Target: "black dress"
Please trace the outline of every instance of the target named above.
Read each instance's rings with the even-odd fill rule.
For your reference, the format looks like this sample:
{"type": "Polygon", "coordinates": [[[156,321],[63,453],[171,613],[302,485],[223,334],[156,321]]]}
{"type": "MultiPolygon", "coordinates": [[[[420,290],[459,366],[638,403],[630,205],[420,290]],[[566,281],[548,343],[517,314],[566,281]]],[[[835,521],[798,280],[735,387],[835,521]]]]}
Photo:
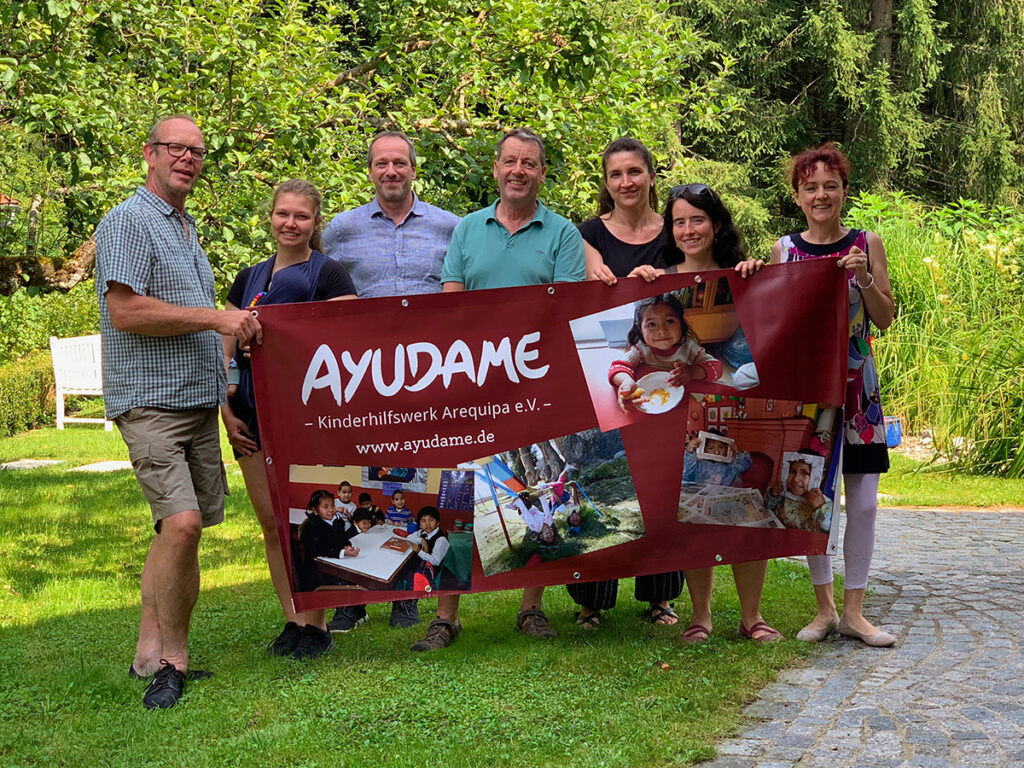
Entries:
{"type": "MultiPolygon", "coordinates": [[[[650,242],[643,244],[632,244],[621,241],[610,232],[601,218],[594,218],[581,223],[578,228],[585,241],[600,253],[604,262],[616,277],[626,277],[636,266],[649,265],[658,268],[666,268],[663,256],[664,232],[650,242]]],[[[659,603],[676,599],[681,593],[685,581],[682,570],[635,577],[635,598],[640,602],[659,603]]],[[[614,607],[617,596],[618,580],[607,580],[596,582],[567,584],[567,589],[573,600],[579,605],[595,610],[607,610],[614,607]]]]}

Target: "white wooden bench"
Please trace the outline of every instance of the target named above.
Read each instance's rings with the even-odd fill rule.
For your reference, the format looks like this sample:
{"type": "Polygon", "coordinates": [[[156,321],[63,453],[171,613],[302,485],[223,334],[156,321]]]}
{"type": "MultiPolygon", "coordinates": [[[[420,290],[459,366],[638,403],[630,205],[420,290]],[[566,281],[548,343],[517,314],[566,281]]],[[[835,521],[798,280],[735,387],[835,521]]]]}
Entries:
{"type": "Polygon", "coordinates": [[[83,423],[102,423],[108,432],[114,427],[112,422],[102,418],[74,418],[65,416],[65,396],[74,395],[103,396],[101,345],[101,338],[99,334],[86,336],[67,338],[50,337],[50,343],[56,387],[56,421],[58,430],[62,430],[66,422],[83,423]]]}

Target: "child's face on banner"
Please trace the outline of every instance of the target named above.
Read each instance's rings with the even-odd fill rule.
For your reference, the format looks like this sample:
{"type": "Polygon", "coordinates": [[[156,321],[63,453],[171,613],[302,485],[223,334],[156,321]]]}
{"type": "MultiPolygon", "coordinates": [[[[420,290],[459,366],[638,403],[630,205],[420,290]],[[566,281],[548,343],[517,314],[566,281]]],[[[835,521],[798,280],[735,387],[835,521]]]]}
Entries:
{"type": "Polygon", "coordinates": [[[335,516],[335,511],[333,501],[330,497],[320,499],[314,511],[321,518],[328,521],[332,520],[335,516]]]}
{"type": "Polygon", "coordinates": [[[358,529],[361,533],[366,533],[372,526],[372,520],[362,519],[356,522],[355,524],[358,529]]]}
{"type": "Polygon", "coordinates": [[[352,491],[351,486],[339,486],[338,496],[341,502],[348,503],[351,501],[352,491]]]}
{"type": "Polygon", "coordinates": [[[404,494],[400,492],[395,492],[392,497],[393,504],[396,509],[400,509],[405,506],[404,501],[404,494]]]}
{"type": "Polygon", "coordinates": [[[729,445],[723,441],[708,438],[705,442],[705,452],[718,456],[727,457],[729,454],[729,445]]]}
{"type": "Polygon", "coordinates": [[[804,462],[792,462],[789,468],[789,472],[787,480],[787,490],[793,495],[802,497],[807,493],[810,483],[811,469],[810,465],[804,462]]]}
{"type": "Polygon", "coordinates": [[[431,533],[436,530],[440,522],[431,515],[425,513],[420,519],[418,526],[419,526],[420,530],[427,534],[431,533]]]}
{"type": "Polygon", "coordinates": [[[641,323],[641,332],[645,343],[651,348],[666,351],[678,344],[682,337],[682,328],[679,318],[667,305],[658,304],[645,310],[641,323]]]}

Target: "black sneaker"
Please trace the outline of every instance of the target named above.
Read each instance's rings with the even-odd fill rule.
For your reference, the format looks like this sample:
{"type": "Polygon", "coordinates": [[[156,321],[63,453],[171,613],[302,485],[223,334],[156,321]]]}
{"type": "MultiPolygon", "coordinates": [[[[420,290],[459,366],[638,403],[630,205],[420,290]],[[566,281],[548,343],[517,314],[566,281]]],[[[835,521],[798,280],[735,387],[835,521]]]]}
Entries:
{"type": "Polygon", "coordinates": [[[418,612],[418,599],[410,599],[408,600],[397,600],[392,603],[392,609],[389,623],[391,627],[404,628],[412,627],[420,623],[420,618],[418,612]]]}
{"type": "Polygon", "coordinates": [[[185,674],[178,671],[173,664],[169,663],[165,660],[161,660],[162,666],[156,673],[144,694],[143,703],[147,709],[154,709],[171,708],[176,704],[182,695],[185,683],[185,674]]]}
{"type": "Polygon", "coordinates": [[[368,618],[366,612],[365,606],[345,606],[337,609],[334,616],[327,626],[330,633],[347,633],[361,624],[367,622],[368,618]]]}
{"type": "MultiPolygon", "coordinates": [[[[212,671],[193,669],[189,669],[185,674],[186,681],[199,681],[209,679],[215,675],[212,671]]],[[[153,675],[144,676],[139,674],[135,669],[133,663],[129,669],[129,678],[143,681],[152,679],[153,675]]]]}
{"type": "Polygon", "coordinates": [[[334,645],[330,632],[321,630],[311,625],[307,625],[301,629],[301,636],[292,657],[297,660],[312,658],[316,658],[333,649],[334,645]]]}
{"type": "Polygon", "coordinates": [[[270,654],[280,656],[291,656],[298,646],[303,629],[294,622],[289,621],[286,624],[283,631],[268,645],[267,649],[270,654]]]}

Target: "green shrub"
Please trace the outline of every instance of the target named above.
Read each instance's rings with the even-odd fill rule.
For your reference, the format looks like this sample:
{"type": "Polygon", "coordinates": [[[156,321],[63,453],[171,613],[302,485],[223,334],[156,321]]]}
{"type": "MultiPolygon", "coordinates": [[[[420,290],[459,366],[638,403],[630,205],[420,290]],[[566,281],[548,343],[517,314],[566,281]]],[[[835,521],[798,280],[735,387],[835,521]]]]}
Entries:
{"type": "Polygon", "coordinates": [[[0,436],[9,436],[55,419],[55,397],[54,378],[51,358],[48,352],[35,352],[6,365],[0,366],[0,436]]]}
{"type": "Polygon", "coordinates": [[[1024,359],[1019,340],[1024,334],[1024,287],[1022,265],[1024,250],[1024,218],[1004,208],[987,209],[971,201],[960,201],[934,211],[902,195],[862,195],[855,200],[845,223],[877,232],[885,244],[896,307],[894,326],[882,333],[875,346],[885,412],[902,416],[909,431],[932,430],[937,448],[965,471],[1024,477],[1024,359]]]}
{"type": "Polygon", "coordinates": [[[87,280],[80,283],[66,293],[55,293],[42,294],[36,289],[21,289],[8,297],[0,296],[0,366],[34,350],[48,349],[50,336],[67,337],[97,333],[99,329],[99,312],[93,280],[87,280]]]}

